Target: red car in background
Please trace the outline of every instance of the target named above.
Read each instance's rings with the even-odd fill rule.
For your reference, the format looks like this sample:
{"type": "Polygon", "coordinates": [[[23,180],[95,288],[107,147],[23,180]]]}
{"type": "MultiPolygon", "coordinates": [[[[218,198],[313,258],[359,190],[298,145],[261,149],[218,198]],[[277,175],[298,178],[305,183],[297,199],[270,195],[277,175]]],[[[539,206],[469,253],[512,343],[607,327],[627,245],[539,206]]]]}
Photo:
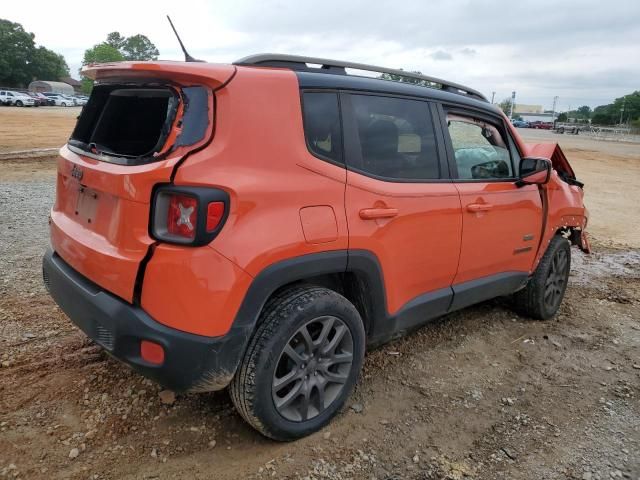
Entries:
{"type": "Polygon", "coordinates": [[[553,129],[553,122],[552,122],[533,121],[535,122],[530,122],[529,127],[531,128],[538,129],[542,129],[549,130],[553,129]]]}

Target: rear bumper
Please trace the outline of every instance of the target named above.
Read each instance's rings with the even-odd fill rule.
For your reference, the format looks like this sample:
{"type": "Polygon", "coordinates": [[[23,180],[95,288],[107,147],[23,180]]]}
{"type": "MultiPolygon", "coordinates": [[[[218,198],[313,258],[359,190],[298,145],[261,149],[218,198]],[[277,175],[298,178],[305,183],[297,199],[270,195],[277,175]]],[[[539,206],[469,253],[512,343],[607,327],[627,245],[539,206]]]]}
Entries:
{"type": "Polygon", "coordinates": [[[48,250],[43,257],[43,275],[45,284],[50,294],[59,306],[84,333],[118,359],[128,364],[141,374],[175,391],[205,391],[218,390],[227,386],[233,377],[245,348],[250,332],[247,328],[237,327],[231,329],[228,334],[221,337],[208,337],[186,333],[160,324],[154,320],[142,309],[112,295],[77,272],[52,250],[48,250]],[[140,357],[140,340],[148,340],[163,346],[165,355],[163,365],[153,365],[140,357]]]}

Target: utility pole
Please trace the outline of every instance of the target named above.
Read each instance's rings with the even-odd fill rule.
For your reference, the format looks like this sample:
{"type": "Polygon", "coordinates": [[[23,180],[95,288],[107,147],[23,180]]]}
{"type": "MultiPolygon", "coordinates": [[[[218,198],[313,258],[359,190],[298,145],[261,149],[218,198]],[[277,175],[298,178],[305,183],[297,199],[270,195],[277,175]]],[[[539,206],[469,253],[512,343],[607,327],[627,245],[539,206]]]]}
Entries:
{"type": "Polygon", "coordinates": [[[494,101],[496,92],[494,91],[493,90],[492,95],[491,104],[494,104],[494,101]]]}
{"type": "Polygon", "coordinates": [[[623,102],[622,106],[620,110],[620,120],[619,124],[622,125],[624,111],[625,109],[626,97],[623,97],[623,102]]]}
{"type": "Polygon", "coordinates": [[[513,90],[512,94],[510,106],[509,119],[510,120],[512,120],[513,113],[516,95],[516,92],[514,91],[513,90]]]}
{"type": "Polygon", "coordinates": [[[559,98],[558,96],[554,96],[553,100],[552,117],[552,122],[555,122],[555,118],[556,108],[557,102],[559,98]]]}

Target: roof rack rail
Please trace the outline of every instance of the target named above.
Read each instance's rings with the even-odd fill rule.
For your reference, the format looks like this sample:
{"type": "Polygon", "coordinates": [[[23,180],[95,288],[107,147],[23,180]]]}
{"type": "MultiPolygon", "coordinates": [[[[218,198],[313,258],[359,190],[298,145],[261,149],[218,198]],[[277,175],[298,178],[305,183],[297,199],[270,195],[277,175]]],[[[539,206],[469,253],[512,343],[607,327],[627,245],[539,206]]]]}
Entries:
{"type": "Polygon", "coordinates": [[[421,85],[440,89],[445,91],[464,95],[488,102],[487,98],[478,91],[465,86],[437,78],[402,70],[357,63],[311,57],[282,54],[274,54],[267,53],[247,56],[234,62],[234,65],[249,66],[281,67],[295,70],[308,71],[322,73],[347,74],[347,68],[365,71],[383,73],[424,81],[428,85],[421,85]],[[319,67],[311,67],[309,65],[319,65],[319,67]]]}

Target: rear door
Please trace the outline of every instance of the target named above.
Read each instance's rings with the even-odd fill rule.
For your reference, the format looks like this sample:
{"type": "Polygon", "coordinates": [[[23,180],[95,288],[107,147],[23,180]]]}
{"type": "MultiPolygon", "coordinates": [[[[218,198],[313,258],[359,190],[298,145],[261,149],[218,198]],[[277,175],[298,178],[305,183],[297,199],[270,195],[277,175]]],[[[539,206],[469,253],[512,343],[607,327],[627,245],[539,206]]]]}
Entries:
{"type": "Polygon", "coordinates": [[[541,235],[543,214],[541,197],[538,186],[534,185],[520,187],[516,185],[520,155],[501,118],[455,107],[443,110],[445,136],[449,152],[451,173],[460,194],[463,222],[463,234],[459,265],[453,284],[459,284],[478,279],[478,290],[485,290],[488,298],[492,296],[491,288],[486,288],[481,284],[486,281],[489,287],[494,286],[498,289],[511,287],[509,277],[513,277],[516,282],[527,274],[531,268],[541,235]]]}
{"type": "MultiPolygon", "coordinates": [[[[412,301],[412,305],[431,301],[431,313],[436,316],[445,312],[449,304],[451,293],[450,286],[457,268],[460,246],[462,222],[458,192],[449,179],[445,157],[439,149],[437,118],[429,102],[414,98],[356,93],[343,93],[341,97],[347,171],[346,202],[350,250],[363,250],[373,253],[382,267],[388,314],[393,317],[412,301]]],[[[423,321],[427,319],[423,314],[416,320],[423,321]]]]}

